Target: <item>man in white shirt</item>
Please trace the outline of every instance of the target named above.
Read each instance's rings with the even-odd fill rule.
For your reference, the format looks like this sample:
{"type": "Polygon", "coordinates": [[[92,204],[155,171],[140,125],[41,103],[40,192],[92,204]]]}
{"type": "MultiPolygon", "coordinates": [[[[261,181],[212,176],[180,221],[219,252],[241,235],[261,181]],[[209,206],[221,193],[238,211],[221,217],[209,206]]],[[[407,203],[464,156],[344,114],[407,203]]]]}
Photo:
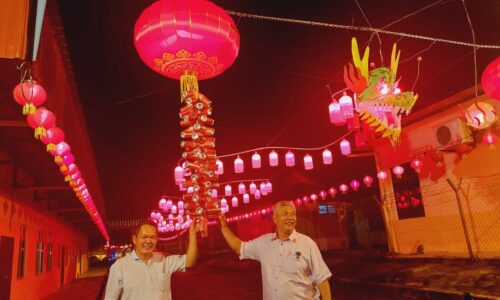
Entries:
{"type": "Polygon", "coordinates": [[[311,238],[295,231],[296,219],[296,209],[291,201],[280,201],[275,204],[273,211],[273,220],[276,225],[277,232],[265,234],[251,241],[243,242],[230,230],[224,216],[220,217],[222,234],[230,247],[243,259],[251,259],[258,260],[261,264],[261,268],[264,300],[300,300],[319,299],[320,294],[323,300],[331,300],[330,286],[328,280],[332,275],[325,263],[316,244],[311,238]]]}
{"type": "Polygon", "coordinates": [[[144,222],[136,227],[132,234],[132,238],[135,250],[128,255],[118,260],[111,266],[106,287],[105,300],[171,300],[170,278],[172,273],[182,271],[195,265],[197,256],[196,230],[194,223],[189,226],[189,234],[188,247],[185,255],[171,255],[166,257],[153,255],[157,243],[158,235],[156,224],[148,222],[144,222]]]}

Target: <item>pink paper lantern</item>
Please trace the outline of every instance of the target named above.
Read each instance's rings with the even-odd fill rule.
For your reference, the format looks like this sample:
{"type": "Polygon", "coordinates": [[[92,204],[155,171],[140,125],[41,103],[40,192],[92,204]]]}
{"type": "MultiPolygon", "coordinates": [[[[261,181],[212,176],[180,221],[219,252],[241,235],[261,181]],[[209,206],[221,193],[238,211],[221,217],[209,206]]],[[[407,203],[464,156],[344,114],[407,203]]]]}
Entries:
{"type": "Polygon", "coordinates": [[[261,199],[261,194],[260,190],[256,190],[254,194],[254,198],[258,200],[261,199]]]}
{"type": "Polygon", "coordinates": [[[251,201],[250,200],[249,194],[245,193],[243,196],[243,203],[247,204],[251,201]]]}
{"type": "Polygon", "coordinates": [[[334,187],[330,187],[332,188],[329,188],[328,192],[331,197],[335,197],[337,193],[337,191],[334,187]]]}
{"type": "Polygon", "coordinates": [[[339,186],[339,190],[344,194],[346,194],[349,188],[348,187],[346,184],[342,184],[339,186]]]}
{"type": "Polygon", "coordinates": [[[231,196],[232,194],[232,189],[231,185],[227,184],[225,187],[225,196],[231,196]]]}
{"type": "Polygon", "coordinates": [[[220,204],[221,202],[221,207],[227,207],[228,206],[227,201],[225,198],[222,198],[220,204]]]}
{"type": "Polygon", "coordinates": [[[179,202],[178,200],[177,207],[181,210],[182,209],[183,211],[184,207],[184,203],[181,199],[179,202]]]}
{"type": "Polygon", "coordinates": [[[495,134],[491,132],[488,132],[482,136],[482,142],[485,144],[490,146],[491,148],[497,142],[498,138],[495,134]]]}
{"type": "Polygon", "coordinates": [[[174,175],[175,181],[177,184],[181,182],[184,177],[184,170],[181,166],[177,166],[174,170],[174,175]]]}
{"type": "Polygon", "coordinates": [[[404,168],[398,165],[398,166],[393,167],[392,172],[393,170],[393,173],[398,177],[396,178],[401,178],[401,177],[404,172],[404,168]]]}
{"type": "Polygon", "coordinates": [[[272,183],[269,181],[268,181],[264,184],[266,185],[266,189],[267,193],[272,193],[272,183]]]}
{"type": "Polygon", "coordinates": [[[484,91],[487,95],[496,100],[500,100],[500,57],[497,57],[496,59],[489,63],[483,72],[481,78],[481,84],[484,91]]]}
{"type": "Polygon", "coordinates": [[[216,161],[217,169],[218,170],[214,172],[218,175],[220,175],[224,174],[224,165],[222,161],[218,159],[216,161]]]}
{"type": "Polygon", "coordinates": [[[196,73],[199,80],[215,77],[225,71],[236,59],[239,49],[239,35],[233,20],[223,9],[208,1],[200,0],[162,0],[155,2],[144,10],[137,20],[134,29],[134,43],[140,57],[148,67],[166,77],[177,79],[187,71],[196,73]]]}
{"type": "Polygon", "coordinates": [[[313,202],[317,201],[318,197],[318,195],[313,193],[313,194],[310,195],[310,198],[313,202]]]}
{"type": "Polygon", "coordinates": [[[269,155],[269,165],[272,166],[278,166],[278,154],[273,150],[269,155]]]}
{"type": "Polygon", "coordinates": [[[343,116],[346,119],[352,118],[354,114],[354,110],[353,101],[351,97],[349,96],[344,92],[342,97],[339,100],[340,109],[343,116]]]}
{"type": "Polygon", "coordinates": [[[350,143],[348,140],[344,139],[340,142],[340,146],[341,154],[346,156],[350,154],[351,154],[351,150],[350,143]]]}
{"type": "Polygon", "coordinates": [[[295,166],[295,156],[293,152],[289,151],[288,151],[285,156],[285,164],[287,167],[291,167],[295,166]]]}
{"type": "Polygon", "coordinates": [[[337,101],[333,100],[331,104],[330,102],[329,108],[329,112],[330,122],[335,125],[338,126],[345,125],[346,121],[346,120],[343,114],[342,114],[340,105],[337,101]]]}
{"type": "Polygon", "coordinates": [[[246,188],[244,183],[240,183],[238,186],[238,190],[239,194],[243,194],[246,193],[246,188]]]}
{"type": "Polygon", "coordinates": [[[308,154],[307,153],[304,157],[304,166],[306,170],[310,170],[314,168],[313,161],[312,157],[308,154]]]}
{"type": "Polygon", "coordinates": [[[266,196],[268,193],[266,186],[267,185],[263,182],[261,182],[260,185],[260,190],[262,195],[266,196]]]}
{"type": "Polygon", "coordinates": [[[354,179],[350,182],[350,184],[351,188],[355,191],[359,191],[358,190],[360,186],[360,182],[358,180],[354,179]]]}
{"type": "Polygon", "coordinates": [[[325,149],[322,154],[323,159],[323,163],[327,165],[332,164],[332,153],[329,149],[325,149]]]}
{"type": "Polygon", "coordinates": [[[387,179],[388,175],[387,172],[383,171],[379,171],[378,173],[377,171],[377,177],[379,180],[383,180],[387,179]]]}
{"type": "Polygon", "coordinates": [[[235,173],[243,173],[244,171],[244,163],[242,159],[238,156],[235,160],[234,163],[234,167],[235,173]]]}
{"type": "Polygon", "coordinates": [[[304,203],[308,203],[310,201],[310,197],[308,196],[303,196],[302,200],[304,203]]]}
{"type": "Polygon", "coordinates": [[[322,200],[325,200],[327,195],[327,193],[323,190],[319,192],[319,195],[322,200]]]}
{"type": "Polygon", "coordinates": [[[256,151],[252,156],[252,168],[261,168],[261,158],[260,153],[259,155],[256,151]]]}
{"type": "Polygon", "coordinates": [[[368,175],[363,177],[363,182],[367,187],[371,187],[373,182],[373,178],[370,176],[368,175]]]}
{"type": "Polygon", "coordinates": [[[238,199],[235,195],[233,198],[232,196],[232,207],[238,207],[238,199]]]}
{"type": "Polygon", "coordinates": [[[253,182],[252,181],[249,187],[250,193],[253,194],[256,192],[257,188],[256,184],[253,182]]]}
{"type": "Polygon", "coordinates": [[[166,199],[162,198],[163,199],[159,200],[159,208],[162,209],[166,209],[166,201],[167,203],[166,199]]]}
{"type": "Polygon", "coordinates": [[[416,173],[420,173],[420,171],[423,166],[423,161],[417,158],[414,158],[410,164],[411,168],[413,168],[414,169],[416,173]]]}
{"type": "Polygon", "coordinates": [[[166,209],[169,210],[172,208],[173,204],[172,200],[168,199],[166,203],[166,209]]]}

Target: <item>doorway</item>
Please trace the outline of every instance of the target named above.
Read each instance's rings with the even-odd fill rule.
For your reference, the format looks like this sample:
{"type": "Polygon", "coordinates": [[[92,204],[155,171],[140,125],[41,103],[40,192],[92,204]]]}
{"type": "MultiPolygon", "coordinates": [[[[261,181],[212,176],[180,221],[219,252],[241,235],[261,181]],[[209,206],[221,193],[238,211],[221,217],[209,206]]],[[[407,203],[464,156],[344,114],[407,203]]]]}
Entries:
{"type": "Polygon", "coordinates": [[[2,236],[0,239],[0,299],[10,299],[10,293],[12,277],[12,272],[14,244],[14,238],[2,236]]]}

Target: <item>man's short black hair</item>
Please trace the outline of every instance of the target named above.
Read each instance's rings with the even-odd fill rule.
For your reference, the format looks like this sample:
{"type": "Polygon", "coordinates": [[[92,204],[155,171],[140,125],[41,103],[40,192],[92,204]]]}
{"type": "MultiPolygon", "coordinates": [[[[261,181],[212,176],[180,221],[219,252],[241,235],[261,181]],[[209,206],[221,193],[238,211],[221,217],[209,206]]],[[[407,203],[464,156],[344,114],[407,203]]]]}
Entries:
{"type": "Polygon", "coordinates": [[[142,221],[136,226],[132,228],[131,232],[131,236],[137,236],[140,231],[142,227],[143,226],[148,225],[153,226],[156,230],[158,234],[157,224],[149,220],[145,220],[143,221],[142,221]]]}

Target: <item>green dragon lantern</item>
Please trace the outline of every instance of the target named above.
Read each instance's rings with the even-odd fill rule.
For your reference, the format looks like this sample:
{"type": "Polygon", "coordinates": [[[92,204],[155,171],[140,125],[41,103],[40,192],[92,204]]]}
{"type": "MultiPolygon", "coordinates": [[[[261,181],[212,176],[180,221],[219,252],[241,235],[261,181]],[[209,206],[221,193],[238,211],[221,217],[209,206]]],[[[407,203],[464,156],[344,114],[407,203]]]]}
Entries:
{"type": "Polygon", "coordinates": [[[387,137],[393,146],[397,145],[401,132],[401,118],[403,114],[409,114],[418,97],[412,92],[402,92],[398,85],[400,79],[396,80],[397,69],[400,56],[400,51],[396,51],[396,44],[394,44],[392,50],[390,68],[381,67],[370,70],[368,62],[369,56],[369,47],[366,48],[361,59],[356,39],[352,38],[352,47],[353,64],[349,63],[349,70],[344,66],[344,81],[347,86],[355,95],[357,99],[357,103],[356,110],[361,120],[365,122],[377,132],[382,133],[382,137],[387,137]]]}

